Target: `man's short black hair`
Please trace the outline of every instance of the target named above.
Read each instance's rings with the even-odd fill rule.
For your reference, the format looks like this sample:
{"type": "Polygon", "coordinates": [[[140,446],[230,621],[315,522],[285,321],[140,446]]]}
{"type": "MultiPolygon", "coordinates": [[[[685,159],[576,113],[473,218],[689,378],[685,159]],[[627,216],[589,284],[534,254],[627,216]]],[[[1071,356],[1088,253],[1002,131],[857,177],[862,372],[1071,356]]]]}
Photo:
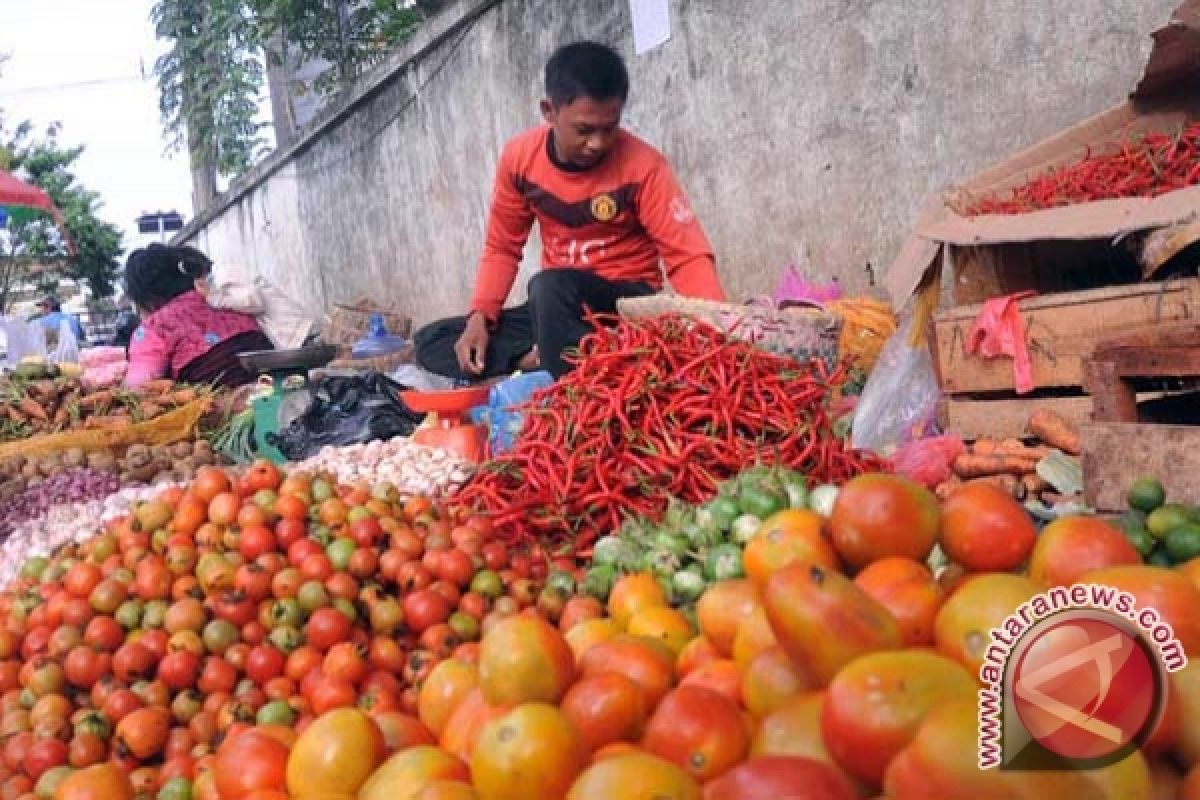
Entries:
{"type": "Polygon", "coordinates": [[[589,41],[582,41],[563,46],[552,55],[545,67],[545,93],[556,106],[565,106],[583,96],[598,101],[613,99],[626,100],[628,96],[629,80],[627,69],[620,55],[609,46],[589,41]]]}

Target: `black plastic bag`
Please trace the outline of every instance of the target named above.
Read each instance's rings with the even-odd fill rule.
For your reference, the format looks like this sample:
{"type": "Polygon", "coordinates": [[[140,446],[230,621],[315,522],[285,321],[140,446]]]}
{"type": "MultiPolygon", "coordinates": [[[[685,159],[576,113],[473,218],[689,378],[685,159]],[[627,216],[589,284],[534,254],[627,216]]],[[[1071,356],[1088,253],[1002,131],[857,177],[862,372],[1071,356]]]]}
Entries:
{"type": "Polygon", "coordinates": [[[306,410],[287,425],[279,434],[267,434],[267,441],[279,449],[290,461],[300,461],[315,455],[322,447],[357,444],[409,435],[423,422],[424,415],[411,410],[403,402],[399,393],[406,389],[377,371],[353,376],[328,376],[321,379],[312,387],[312,401],[306,410]]]}

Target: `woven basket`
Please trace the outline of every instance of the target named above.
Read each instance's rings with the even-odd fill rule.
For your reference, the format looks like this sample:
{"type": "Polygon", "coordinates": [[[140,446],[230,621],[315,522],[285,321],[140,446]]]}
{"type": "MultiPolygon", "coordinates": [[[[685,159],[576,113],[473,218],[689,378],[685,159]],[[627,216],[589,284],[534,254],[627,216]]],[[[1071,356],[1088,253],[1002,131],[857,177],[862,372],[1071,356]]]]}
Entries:
{"type": "Polygon", "coordinates": [[[686,314],[709,323],[738,339],[751,342],[764,350],[802,362],[819,358],[831,367],[838,362],[840,350],[841,319],[818,308],[789,308],[778,310],[764,306],[738,305],[660,294],[646,297],[620,299],[617,305],[620,315],[632,319],[651,317],[669,313],[686,314]]]}
{"type": "Polygon", "coordinates": [[[369,333],[371,316],[379,313],[389,333],[410,337],[412,326],[411,319],[403,313],[374,306],[368,300],[361,300],[354,304],[335,304],[322,331],[322,338],[329,343],[339,345],[351,345],[360,340],[369,333]]]}
{"type": "Polygon", "coordinates": [[[410,344],[398,352],[381,356],[361,358],[353,358],[349,347],[342,348],[338,358],[330,363],[326,368],[338,370],[374,371],[389,374],[401,366],[413,363],[415,354],[414,347],[410,344]]]}

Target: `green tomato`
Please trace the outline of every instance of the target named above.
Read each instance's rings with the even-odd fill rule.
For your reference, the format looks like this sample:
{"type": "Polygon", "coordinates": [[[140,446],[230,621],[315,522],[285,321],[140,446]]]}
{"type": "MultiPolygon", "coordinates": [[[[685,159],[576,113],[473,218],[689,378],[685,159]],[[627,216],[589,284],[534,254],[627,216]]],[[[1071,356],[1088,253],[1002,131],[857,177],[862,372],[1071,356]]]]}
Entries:
{"type": "Polygon", "coordinates": [[[334,489],[332,485],[324,479],[318,478],[312,482],[311,489],[314,505],[334,497],[334,489]]]}
{"type": "Polygon", "coordinates": [[[145,604],[143,610],[141,623],[143,628],[150,629],[162,628],[165,623],[165,618],[169,605],[164,601],[158,600],[154,600],[145,604]]]}
{"type": "Polygon", "coordinates": [[[50,768],[43,773],[35,785],[34,792],[39,800],[52,800],[57,792],[58,787],[71,773],[75,771],[72,767],[63,765],[50,768]]]}
{"type": "Polygon", "coordinates": [[[61,563],[52,563],[41,573],[40,580],[44,583],[51,584],[60,583],[65,575],[67,570],[61,563]]]}
{"type": "Polygon", "coordinates": [[[180,776],[176,776],[167,781],[161,788],[156,796],[156,800],[190,800],[193,796],[193,787],[191,781],[184,777],[180,776]]]}
{"type": "Polygon", "coordinates": [[[469,590],[492,600],[496,599],[504,593],[504,588],[502,580],[496,572],[489,570],[482,570],[473,577],[469,590]]]}
{"type": "Polygon", "coordinates": [[[480,637],[481,629],[479,621],[475,617],[460,611],[456,611],[448,618],[447,623],[457,636],[464,641],[469,642],[477,641],[480,637]]]}
{"type": "Polygon", "coordinates": [[[26,561],[21,570],[21,577],[34,580],[39,580],[49,563],[49,559],[44,556],[34,556],[26,561]]]}
{"type": "Polygon", "coordinates": [[[271,607],[272,628],[289,627],[298,628],[304,620],[304,612],[296,598],[283,598],[275,601],[271,607]]]}
{"type": "Polygon", "coordinates": [[[300,606],[306,614],[310,614],[314,611],[330,604],[330,596],[324,585],[318,581],[306,581],[297,592],[296,598],[300,606]]]}
{"type": "Polygon", "coordinates": [[[289,654],[297,649],[303,642],[303,637],[298,627],[287,625],[275,627],[268,635],[268,640],[278,649],[285,654],[289,654]]]}
{"type": "Polygon", "coordinates": [[[357,610],[352,602],[342,597],[334,598],[333,607],[347,616],[353,622],[357,621],[358,615],[357,610]]]}
{"type": "Polygon", "coordinates": [[[337,539],[326,547],[326,553],[334,569],[339,572],[347,571],[350,560],[357,548],[357,543],[352,539],[343,537],[337,539]]]}
{"type": "Polygon", "coordinates": [[[336,537],[332,529],[328,526],[322,523],[316,523],[310,526],[310,532],[308,537],[319,544],[323,547],[327,547],[334,541],[336,537]]]}
{"type": "Polygon", "coordinates": [[[127,600],[118,607],[114,615],[115,620],[126,630],[129,631],[136,629],[140,626],[144,611],[143,605],[140,601],[136,600],[127,600]]]}
{"type": "Polygon", "coordinates": [[[296,719],[296,713],[289,703],[283,700],[274,700],[263,705],[256,714],[256,723],[260,725],[278,725],[289,726],[293,725],[296,719]]]}
{"type": "Polygon", "coordinates": [[[226,620],[214,619],[207,623],[202,632],[202,639],[209,652],[218,655],[225,653],[231,646],[239,641],[240,633],[236,626],[226,620]]]}

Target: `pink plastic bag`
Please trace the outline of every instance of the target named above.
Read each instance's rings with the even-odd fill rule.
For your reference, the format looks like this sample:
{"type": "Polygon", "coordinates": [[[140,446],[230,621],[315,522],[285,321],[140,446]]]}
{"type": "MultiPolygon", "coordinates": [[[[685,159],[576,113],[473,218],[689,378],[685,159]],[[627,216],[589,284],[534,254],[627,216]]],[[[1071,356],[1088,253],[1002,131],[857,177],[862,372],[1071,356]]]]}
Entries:
{"type": "Polygon", "coordinates": [[[963,344],[968,355],[978,353],[988,358],[1004,355],[1013,357],[1014,384],[1018,394],[1026,394],[1034,389],[1031,361],[1025,337],[1025,328],[1018,304],[1020,300],[1034,295],[1034,292],[1024,292],[987,300],[963,344]]]}
{"type": "Polygon", "coordinates": [[[902,445],[893,458],[893,465],[895,472],[911,479],[931,489],[952,477],[952,463],[956,457],[965,453],[966,448],[961,438],[953,435],[941,435],[912,441],[902,445]]]}
{"type": "Polygon", "coordinates": [[[101,346],[82,349],[80,353],[80,364],[85,367],[95,367],[107,364],[123,362],[126,360],[126,350],[122,347],[101,346]]]}
{"type": "Polygon", "coordinates": [[[835,282],[822,284],[809,281],[798,272],[795,266],[788,266],[780,280],[773,294],[772,298],[776,307],[780,307],[787,303],[812,303],[823,304],[840,299],[842,294],[840,286],[835,282]]]}
{"type": "Polygon", "coordinates": [[[88,367],[81,378],[82,385],[89,391],[99,389],[109,388],[120,384],[124,379],[128,365],[125,361],[101,364],[97,366],[88,367]]]}

